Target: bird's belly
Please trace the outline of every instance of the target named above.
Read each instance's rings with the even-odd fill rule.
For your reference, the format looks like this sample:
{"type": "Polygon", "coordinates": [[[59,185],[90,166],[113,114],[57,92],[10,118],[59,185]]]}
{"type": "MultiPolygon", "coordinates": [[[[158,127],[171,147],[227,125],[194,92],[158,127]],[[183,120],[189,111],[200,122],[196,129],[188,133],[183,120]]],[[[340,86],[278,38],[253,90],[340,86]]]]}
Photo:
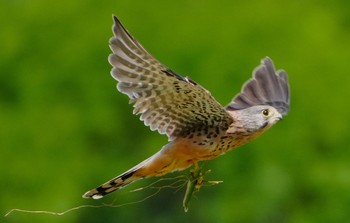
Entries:
{"type": "Polygon", "coordinates": [[[160,176],[170,172],[186,169],[199,161],[206,160],[210,160],[227,152],[247,142],[252,138],[248,137],[241,137],[226,135],[219,135],[219,136],[211,139],[201,137],[185,138],[177,138],[166,145],[157,153],[145,161],[143,168],[138,171],[138,175],[143,176],[160,176]]]}
{"type": "Polygon", "coordinates": [[[171,149],[169,148],[167,149],[169,153],[172,153],[172,157],[174,157],[177,162],[183,162],[187,163],[188,162],[191,164],[197,161],[205,160],[209,160],[214,158],[225,153],[229,148],[233,146],[233,144],[228,142],[224,142],[217,140],[212,140],[196,138],[194,139],[181,138],[180,140],[179,138],[171,143],[171,149]]]}
{"type": "Polygon", "coordinates": [[[254,138],[252,135],[248,136],[242,136],[219,135],[218,137],[209,139],[207,138],[199,137],[190,139],[186,138],[178,138],[174,141],[173,148],[174,156],[178,156],[179,159],[184,160],[191,160],[196,161],[205,160],[209,160],[221,155],[246,143],[254,138]]]}

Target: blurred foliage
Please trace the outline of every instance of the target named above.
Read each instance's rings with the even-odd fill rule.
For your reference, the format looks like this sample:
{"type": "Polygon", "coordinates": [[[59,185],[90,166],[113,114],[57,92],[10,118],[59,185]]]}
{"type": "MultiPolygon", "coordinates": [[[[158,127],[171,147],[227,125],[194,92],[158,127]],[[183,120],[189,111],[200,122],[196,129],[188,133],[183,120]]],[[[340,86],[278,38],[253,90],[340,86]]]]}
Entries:
{"type": "MultiPolygon", "coordinates": [[[[98,201],[81,199],[81,195],[87,190],[117,175],[159,150],[167,138],[151,131],[133,115],[127,97],[115,91],[115,81],[108,75],[111,68],[106,59],[109,53],[108,40],[111,36],[112,14],[116,14],[131,33],[159,60],[180,74],[187,75],[207,88],[223,104],[228,103],[264,56],[271,56],[277,69],[282,68],[288,72],[292,91],[292,107],[289,115],[261,137],[237,150],[206,163],[206,167],[213,170],[208,178],[225,181],[220,185],[202,188],[192,201],[188,213],[184,213],[181,202],[184,191],[165,190],[144,202],[117,208],[82,209],[60,216],[15,213],[7,217],[1,217],[1,222],[196,222],[346,222],[350,217],[350,188],[349,111],[350,5],[349,1],[279,1],[275,0],[225,1],[136,1],[121,0],[107,1],[86,1],[2,0],[0,4],[0,136],[1,189],[0,208],[2,214],[13,208],[35,210],[62,211],[80,204],[125,203],[143,199],[150,191],[130,193],[128,187],[98,201]]],[[[156,179],[150,179],[133,184],[131,188],[145,186],[156,179]]]]}

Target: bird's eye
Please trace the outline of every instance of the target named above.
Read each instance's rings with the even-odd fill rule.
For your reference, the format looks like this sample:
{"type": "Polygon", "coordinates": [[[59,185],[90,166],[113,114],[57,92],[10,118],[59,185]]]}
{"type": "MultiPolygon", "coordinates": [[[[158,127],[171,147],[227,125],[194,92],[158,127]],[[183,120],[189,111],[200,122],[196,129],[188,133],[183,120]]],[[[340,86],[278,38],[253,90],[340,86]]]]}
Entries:
{"type": "Polygon", "coordinates": [[[267,117],[268,115],[269,117],[269,112],[270,114],[269,109],[264,109],[262,112],[263,115],[267,117]]]}

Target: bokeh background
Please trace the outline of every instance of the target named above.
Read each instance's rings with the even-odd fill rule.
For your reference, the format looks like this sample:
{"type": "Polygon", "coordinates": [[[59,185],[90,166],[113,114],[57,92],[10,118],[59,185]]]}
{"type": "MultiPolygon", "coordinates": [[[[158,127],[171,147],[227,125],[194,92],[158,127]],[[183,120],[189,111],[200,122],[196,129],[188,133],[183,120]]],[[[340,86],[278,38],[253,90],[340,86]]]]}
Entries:
{"type": "MultiPolygon", "coordinates": [[[[0,200],[1,222],[243,222],[348,222],[350,217],[350,180],[349,115],[350,77],[349,70],[350,48],[350,3],[344,0],[320,1],[288,1],[266,0],[240,1],[155,1],[126,0],[90,1],[1,0],[0,5],[0,200]],[[190,204],[190,212],[184,213],[182,206],[183,190],[165,189],[155,196],[140,203],[114,208],[85,208],[59,216],[15,212],[7,217],[2,216],[12,208],[54,211],[59,212],[83,204],[99,205],[103,203],[122,204],[141,200],[154,192],[148,189],[133,193],[128,190],[148,185],[157,179],[140,181],[101,200],[87,200],[80,198],[84,192],[117,175],[159,150],[167,141],[166,137],[151,131],[133,115],[127,97],[117,92],[107,59],[109,52],[108,41],[111,36],[112,14],[116,14],[131,33],[160,61],[182,75],[189,76],[211,91],[218,101],[225,105],[240,89],[263,57],[269,56],[274,60],[276,68],[283,68],[288,72],[292,91],[292,107],[289,115],[261,137],[239,149],[206,163],[206,168],[213,170],[205,179],[224,180],[223,184],[211,187],[203,187],[190,204]]],[[[170,175],[174,177],[188,172],[170,175]]]]}

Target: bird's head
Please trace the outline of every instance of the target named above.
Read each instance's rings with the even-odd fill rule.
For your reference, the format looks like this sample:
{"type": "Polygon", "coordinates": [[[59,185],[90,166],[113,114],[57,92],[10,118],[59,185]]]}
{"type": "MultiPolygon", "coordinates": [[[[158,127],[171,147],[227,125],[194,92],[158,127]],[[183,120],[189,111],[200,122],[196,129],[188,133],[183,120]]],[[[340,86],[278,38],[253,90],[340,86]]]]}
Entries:
{"type": "Polygon", "coordinates": [[[282,119],[282,116],[274,107],[266,105],[256,105],[258,106],[253,106],[245,109],[239,110],[234,111],[237,112],[237,117],[240,121],[240,123],[246,131],[251,132],[256,132],[264,129],[265,130],[272,126],[274,124],[278,121],[282,119]]]}

